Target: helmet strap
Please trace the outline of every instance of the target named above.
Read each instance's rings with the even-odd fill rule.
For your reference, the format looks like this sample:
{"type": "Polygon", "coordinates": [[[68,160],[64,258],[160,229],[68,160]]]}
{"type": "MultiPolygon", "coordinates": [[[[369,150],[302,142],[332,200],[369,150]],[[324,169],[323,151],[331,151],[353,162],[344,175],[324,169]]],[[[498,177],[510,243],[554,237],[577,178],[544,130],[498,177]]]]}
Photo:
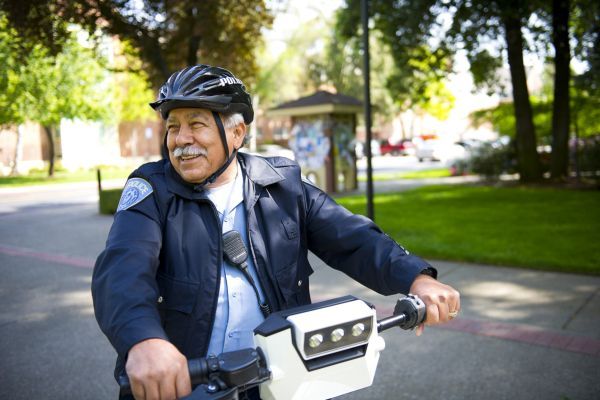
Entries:
{"type": "Polygon", "coordinates": [[[229,153],[227,141],[226,134],[222,120],[219,114],[220,113],[214,112],[216,111],[211,111],[219,131],[219,132],[225,152],[225,158],[229,160],[229,153]]]}
{"type": "Polygon", "coordinates": [[[202,182],[193,186],[195,191],[202,191],[207,185],[211,184],[228,168],[231,163],[236,157],[238,149],[234,149],[231,155],[221,167],[205,180],[202,182]]]}

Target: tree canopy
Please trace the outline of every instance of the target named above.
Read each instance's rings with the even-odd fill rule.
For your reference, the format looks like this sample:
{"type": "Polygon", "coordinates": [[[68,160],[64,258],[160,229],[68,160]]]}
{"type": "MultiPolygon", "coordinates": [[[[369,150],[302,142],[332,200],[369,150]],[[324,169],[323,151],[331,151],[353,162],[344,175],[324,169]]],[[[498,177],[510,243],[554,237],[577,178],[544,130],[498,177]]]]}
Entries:
{"type": "MultiPolygon", "coordinates": [[[[420,12],[426,2],[406,2],[402,4],[410,10],[408,12],[396,4],[392,5],[385,1],[370,1],[370,14],[373,24],[374,35],[381,44],[374,48],[386,51],[393,61],[385,77],[385,86],[400,111],[411,109],[420,112],[426,112],[440,119],[446,119],[454,103],[454,98],[445,86],[444,79],[451,70],[451,57],[442,42],[435,48],[428,43],[427,21],[422,22],[419,18],[412,17],[412,12],[420,12]],[[419,9],[414,11],[412,7],[419,9]]],[[[339,37],[349,40],[360,38],[362,30],[360,22],[360,0],[347,0],[346,5],[337,14],[336,30],[339,37]]],[[[355,53],[357,60],[361,59],[363,53],[355,53]]],[[[371,51],[371,54],[377,56],[378,51],[371,51]]]]}
{"type": "MultiPolygon", "coordinates": [[[[319,16],[300,24],[285,40],[284,51],[274,57],[264,48],[260,54],[260,72],[256,93],[261,97],[261,104],[268,107],[306,95],[322,88],[362,99],[364,95],[362,69],[362,51],[360,47],[360,41],[355,38],[345,39],[336,34],[333,20],[326,20],[319,16]]],[[[385,45],[373,37],[371,43],[373,54],[371,63],[372,75],[372,100],[377,115],[383,120],[388,120],[397,113],[398,108],[386,86],[393,62],[385,45]]]]}
{"type": "Polygon", "coordinates": [[[108,120],[112,118],[113,100],[110,92],[112,88],[107,83],[107,71],[96,58],[92,50],[79,43],[77,33],[70,31],[70,38],[63,43],[60,53],[54,56],[50,55],[47,49],[40,45],[32,47],[25,63],[18,61],[17,47],[19,43],[15,32],[8,27],[5,18],[0,15],[0,58],[3,62],[0,97],[2,111],[0,124],[14,124],[29,120],[45,125],[59,125],[61,118],[77,118],[99,120],[108,120]]]}
{"type": "Polygon", "coordinates": [[[0,81],[0,125],[17,125],[25,121],[37,122],[44,128],[49,144],[50,158],[49,175],[53,175],[54,159],[54,138],[62,118],[115,122],[118,115],[118,97],[115,92],[116,87],[110,77],[110,73],[100,61],[96,58],[97,54],[83,43],[76,30],[69,31],[70,37],[62,44],[60,52],[52,56],[48,49],[42,45],[32,46],[25,62],[19,61],[19,39],[14,30],[9,27],[5,17],[0,14],[0,61],[4,61],[0,81]]]}
{"type": "Polygon", "coordinates": [[[120,40],[129,42],[144,62],[144,67],[155,87],[160,86],[172,72],[185,66],[199,63],[216,64],[230,69],[243,80],[250,84],[254,83],[257,72],[257,65],[254,55],[255,48],[261,41],[261,28],[271,26],[272,17],[263,0],[240,0],[236,1],[220,0],[203,1],[199,0],[75,0],[71,1],[41,0],[1,0],[0,9],[6,13],[10,24],[23,39],[21,46],[24,55],[38,43],[54,54],[58,54],[68,39],[68,23],[78,24],[91,33],[100,30],[106,34],[118,36],[120,40]]]}

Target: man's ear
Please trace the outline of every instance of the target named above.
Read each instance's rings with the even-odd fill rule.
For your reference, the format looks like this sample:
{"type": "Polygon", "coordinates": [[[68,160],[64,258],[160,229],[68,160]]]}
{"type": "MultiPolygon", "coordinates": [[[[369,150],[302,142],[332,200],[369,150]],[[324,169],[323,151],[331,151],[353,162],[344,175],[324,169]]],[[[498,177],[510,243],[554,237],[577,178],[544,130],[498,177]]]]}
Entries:
{"type": "Polygon", "coordinates": [[[240,123],[234,128],[233,133],[234,143],[236,148],[239,149],[242,145],[247,132],[247,127],[244,123],[240,123]]]}

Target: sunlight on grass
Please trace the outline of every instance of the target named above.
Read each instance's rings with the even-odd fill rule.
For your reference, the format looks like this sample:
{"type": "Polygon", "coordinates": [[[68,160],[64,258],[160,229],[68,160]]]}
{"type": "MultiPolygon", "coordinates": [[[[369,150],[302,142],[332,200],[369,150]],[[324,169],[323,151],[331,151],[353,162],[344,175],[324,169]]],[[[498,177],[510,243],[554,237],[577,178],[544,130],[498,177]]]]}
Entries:
{"type": "MultiPolygon", "coordinates": [[[[389,234],[411,251],[424,257],[495,264],[520,266],[558,271],[600,274],[600,248],[597,244],[597,238],[600,231],[600,192],[519,187],[505,188],[470,186],[429,186],[406,192],[379,195],[375,197],[376,222],[389,234]]],[[[338,198],[339,202],[353,212],[365,214],[366,198],[354,196],[350,198],[338,198]]]]}
{"type": "Polygon", "coordinates": [[[436,169],[426,170],[403,173],[402,176],[403,179],[413,179],[434,178],[447,177],[451,176],[449,168],[440,168],[436,169]]]}
{"type": "MultiPolygon", "coordinates": [[[[10,187],[36,185],[45,185],[59,183],[69,183],[78,182],[97,181],[97,175],[96,169],[83,169],[75,171],[70,171],[58,169],[53,177],[48,177],[46,170],[32,170],[28,175],[16,176],[0,177],[0,187],[10,187]]],[[[122,168],[107,166],[101,168],[102,180],[127,178],[134,168],[122,168]]]]}
{"type": "MultiPolygon", "coordinates": [[[[449,168],[439,168],[437,169],[424,170],[420,171],[404,172],[377,173],[373,175],[373,181],[386,181],[404,179],[417,179],[434,178],[447,177],[451,176],[449,168]]],[[[362,182],[366,182],[366,174],[361,174],[363,175],[358,176],[358,181],[362,182]]]]}

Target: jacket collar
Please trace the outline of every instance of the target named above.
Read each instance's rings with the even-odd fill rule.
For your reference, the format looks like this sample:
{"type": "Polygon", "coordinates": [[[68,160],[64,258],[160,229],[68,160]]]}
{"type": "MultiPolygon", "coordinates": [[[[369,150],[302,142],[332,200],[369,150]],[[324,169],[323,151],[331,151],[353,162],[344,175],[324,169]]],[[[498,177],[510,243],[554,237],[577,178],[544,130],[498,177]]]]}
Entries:
{"type": "MultiPolygon", "coordinates": [[[[246,178],[255,185],[245,185],[245,194],[251,198],[260,190],[255,190],[253,186],[257,186],[264,187],[281,181],[285,179],[266,159],[246,153],[238,153],[237,159],[246,178]]],[[[194,189],[195,185],[185,181],[180,176],[175,170],[169,161],[165,160],[164,170],[169,191],[187,199],[203,199],[207,198],[205,191],[203,190],[198,191],[194,189]]]]}
{"type": "Polygon", "coordinates": [[[264,187],[281,181],[285,179],[266,159],[246,153],[238,153],[238,160],[247,177],[257,185],[264,187]]]}

